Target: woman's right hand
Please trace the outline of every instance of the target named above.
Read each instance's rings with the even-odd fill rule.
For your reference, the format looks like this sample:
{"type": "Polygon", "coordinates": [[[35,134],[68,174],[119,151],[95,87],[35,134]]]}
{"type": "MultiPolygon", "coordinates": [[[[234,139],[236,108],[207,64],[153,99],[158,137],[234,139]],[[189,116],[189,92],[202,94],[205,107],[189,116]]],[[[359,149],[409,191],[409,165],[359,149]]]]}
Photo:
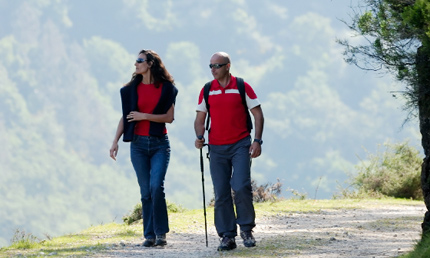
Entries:
{"type": "Polygon", "coordinates": [[[118,152],[118,143],[114,142],[111,147],[110,150],[110,157],[114,160],[116,161],[116,157],[118,152]]]}

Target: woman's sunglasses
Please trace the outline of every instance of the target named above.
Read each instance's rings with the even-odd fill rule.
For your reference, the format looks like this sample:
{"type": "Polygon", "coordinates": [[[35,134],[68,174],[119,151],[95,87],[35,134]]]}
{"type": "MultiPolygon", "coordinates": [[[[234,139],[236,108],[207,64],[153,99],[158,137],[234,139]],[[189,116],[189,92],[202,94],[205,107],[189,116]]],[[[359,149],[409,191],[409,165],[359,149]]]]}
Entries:
{"type": "Polygon", "coordinates": [[[146,60],[142,58],[138,58],[136,61],[136,63],[142,63],[146,61],[146,60]]]}

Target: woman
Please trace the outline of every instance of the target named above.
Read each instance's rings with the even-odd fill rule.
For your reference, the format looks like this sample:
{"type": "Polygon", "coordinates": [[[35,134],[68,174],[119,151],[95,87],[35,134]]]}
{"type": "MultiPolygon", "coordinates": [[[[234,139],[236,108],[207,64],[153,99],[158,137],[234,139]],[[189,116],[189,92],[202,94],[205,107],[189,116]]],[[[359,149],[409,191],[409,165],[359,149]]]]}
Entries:
{"type": "Polygon", "coordinates": [[[174,113],[175,101],[178,91],[174,85],[173,78],[166,69],[158,54],[151,50],[141,50],[135,64],[136,69],[130,82],[120,90],[123,114],[119,122],[110,153],[111,158],[115,160],[118,152],[118,142],[122,135],[124,142],[131,142],[130,149],[131,161],[135,171],[140,188],[142,207],[144,236],[145,240],[142,244],[146,247],[167,245],[166,234],[169,230],[167,210],[164,189],[164,181],[170,157],[170,146],[165,123],[172,123],[174,119],[174,113]]]}

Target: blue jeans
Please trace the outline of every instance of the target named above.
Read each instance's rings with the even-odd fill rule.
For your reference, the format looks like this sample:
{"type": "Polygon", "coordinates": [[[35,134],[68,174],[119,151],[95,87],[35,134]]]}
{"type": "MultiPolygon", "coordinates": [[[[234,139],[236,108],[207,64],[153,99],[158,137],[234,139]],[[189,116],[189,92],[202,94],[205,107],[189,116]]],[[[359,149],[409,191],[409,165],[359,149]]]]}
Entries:
{"type": "Polygon", "coordinates": [[[255,212],[253,204],[253,200],[250,171],[250,158],[249,149],[251,144],[249,136],[235,143],[228,145],[210,145],[210,170],[215,193],[215,226],[219,236],[235,237],[237,234],[237,223],[242,231],[251,231],[255,226],[255,212]],[[236,207],[236,215],[234,210],[231,190],[234,190],[234,203],[236,207]]]}
{"type": "Polygon", "coordinates": [[[156,235],[161,235],[169,232],[167,208],[166,203],[164,189],[164,182],[170,157],[170,146],[168,136],[159,137],[151,136],[143,136],[135,135],[130,147],[131,161],[135,170],[140,188],[142,207],[143,221],[144,237],[147,239],[155,239],[156,235]]]}

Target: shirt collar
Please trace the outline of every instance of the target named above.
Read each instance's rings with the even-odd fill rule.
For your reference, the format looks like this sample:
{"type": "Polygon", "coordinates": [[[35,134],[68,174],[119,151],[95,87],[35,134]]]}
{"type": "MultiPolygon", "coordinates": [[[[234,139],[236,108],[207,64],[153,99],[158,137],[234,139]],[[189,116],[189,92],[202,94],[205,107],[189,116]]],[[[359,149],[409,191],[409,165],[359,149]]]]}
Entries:
{"type": "Polygon", "coordinates": [[[228,84],[227,84],[225,88],[224,88],[219,84],[218,80],[214,80],[214,85],[216,89],[232,89],[235,84],[236,86],[236,77],[235,77],[230,74],[230,80],[228,84]]]}

